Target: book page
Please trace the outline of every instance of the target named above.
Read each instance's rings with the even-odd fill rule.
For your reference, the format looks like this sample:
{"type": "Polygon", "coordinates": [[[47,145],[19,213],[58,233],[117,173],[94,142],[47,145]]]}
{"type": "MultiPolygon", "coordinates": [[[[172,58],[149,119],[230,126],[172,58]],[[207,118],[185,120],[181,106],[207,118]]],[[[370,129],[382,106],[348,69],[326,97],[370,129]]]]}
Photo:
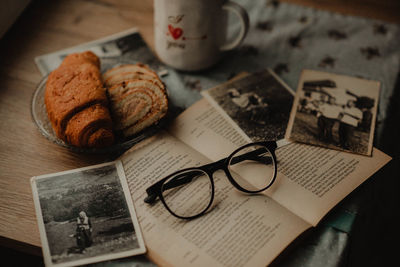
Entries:
{"type": "Polygon", "coordinates": [[[325,148],[297,143],[292,143],[284,147],[277,149],[276,153],[278,161],[278,172],[282,175],[278,175],[277,182],[265,193],[278,202],[314,226],[337,204],[361,184],[391,160],[392,158],[374,147],[372,157],[342,152],[325,148]]]}
{"type": "Polygon", "coordinates": [[[249,138],[246,138],[233,127],[231,123],[227,120],[204,98],[203,98],[187,109],[177,117],[168,129],[169,133],[202,154],[213,160],[217,160],[225,157],[237,148],[251,141],[249,138]]]}
{"type": "MultiPolygon", "coordinates": [[[[292,143],[286,146],[278,146],[276,152],[278,163],[278,172],[276,181],[265,193],[276,201],[314,226],[339,202],[389,161],[390,157],[377,149],[373,150],[372,157],[358,155],[320,147],[296,143],[292,143]]],[[[170,133],[208,157],[213,160],[218,160],[227,156],[238,147],[246,142],[230,123],[203,99],[187,109],[178,117],[170,129],[170,133]]]]}
{"type": "Polygon", "coordinates": [[[169,128],[170,134],[176,137],[212,160],[217,160],[226,156],[240,146],[255,141],[278,140],[278,147],[291,143],[283,138],[289,117],[294,93],[273,71],[268,69],[258,73],[251,74],[243,72],[223,84],[202,92],[204,98],[194,104],[178,116],[169,128]],[[240,125],[246,128],[241,130],[240,125]],[[239,98],[237,94],[243,94],[239,98]],[[246,106],[236,106],[246,104],[246,106]]]}
{"type": "Polygon", "coordinates": [[[125,153],[122,159],[127,179],[150,258],[157,263],[162,265],[183,266],[264,266],[268,264],[293,240],[311,226],[267,196],[243,194],[235,189],[224,176],[223,172],[214,174],[215,188],[215,196],[213,208],[204,215],[194,220],[184,220],[176,218],[170,214],[159,200],[153,205],[144,203],[147,188],[166,175],[177,170],[187,167],[197,166],[208,162],[209,160],[182,142],[166,133],[162,133],[139,144],[129,151],[125,153]]]}

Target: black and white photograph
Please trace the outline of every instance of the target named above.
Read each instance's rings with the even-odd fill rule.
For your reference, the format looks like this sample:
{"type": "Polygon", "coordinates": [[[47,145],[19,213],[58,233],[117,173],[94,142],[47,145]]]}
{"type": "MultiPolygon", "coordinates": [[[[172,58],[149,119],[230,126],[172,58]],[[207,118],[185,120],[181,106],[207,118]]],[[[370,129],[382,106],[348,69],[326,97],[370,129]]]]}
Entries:
{"type": "Polygon", "coordinates": [[[130,30],[84,44],[48,54],[39,56],[34,59],[42,75],[46,75],[59,66],[62,61],[68,54],[82,52],[89,50],[96,54],[101,59],[101,70],[104,71],[113,67],[119,64],[134,64],[140,62],[148,65],[160,74],[167,71],[163,65],[153,53],[147,45],[140,34],[135,28],[130,30]]]}
{"type": "Polygon", "coordinates": [[[247,137],[253,141],[272,140],[280,140],[284,137],[294,97],[294,92],[286,85],[270,70],[265,71],[248,75],[242,78],[239,78],[203,92],[203,94],[211,103],[216,108],[226,114],[228,119],[233,121],[244,133],[247,137]]]}
{"type": "Polygon", "coordinates": [[[287,138],[304,143],[360,154],[371,155],[375,122],[379,95],[380,82],[310,70],[304,70],[301,76],[295,100],[293,106],[287,133],[287,138]]]}
{"type": "Polygon", "coordinates": [[[121,162],[118,161],[59,173],[33,177],[31,181],[36,211],[42,244],[43,254],[46,266],[74,266],[141,254],[146,251],[141,233],[132,202],[121,162]]]}

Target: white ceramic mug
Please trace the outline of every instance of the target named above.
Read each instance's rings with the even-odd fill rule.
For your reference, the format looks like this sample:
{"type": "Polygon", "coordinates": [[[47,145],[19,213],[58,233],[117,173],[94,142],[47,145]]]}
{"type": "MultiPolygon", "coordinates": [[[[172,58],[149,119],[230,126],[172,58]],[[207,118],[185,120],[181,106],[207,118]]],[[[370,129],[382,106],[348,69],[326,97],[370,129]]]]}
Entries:
{"type": "Polygon", "coordinates": [[[234,2],[223,0],[154,0],[154,15],[155,49],[157,54],[161,61],[170,66],[180,70],[193,71],[204,69],[211,66],[219,60],[223,51],[231,50],[239,45],[243,40],[247,33],[249,25],[249,21],[247,13],[243,8],[234,2]],[[231,42],[227,43],[227,12],[224,11],[230,11],[238,17],[241,25],[241,28],[238,34],[231,42]]]}

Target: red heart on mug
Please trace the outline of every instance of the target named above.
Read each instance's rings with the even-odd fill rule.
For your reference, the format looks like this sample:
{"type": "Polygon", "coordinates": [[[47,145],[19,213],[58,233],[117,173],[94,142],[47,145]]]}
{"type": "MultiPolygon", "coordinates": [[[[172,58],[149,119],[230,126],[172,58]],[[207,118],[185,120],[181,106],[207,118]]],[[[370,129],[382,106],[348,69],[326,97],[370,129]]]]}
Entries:
{"type": "Polygon", "coordinates": [[[184,31],[180,28],[179,27],[175,28],[171,25],[169,23],[168,27],[169,31],[174,39],[176,40],[180,38],[182,36],[183,32],[184,31]]]}

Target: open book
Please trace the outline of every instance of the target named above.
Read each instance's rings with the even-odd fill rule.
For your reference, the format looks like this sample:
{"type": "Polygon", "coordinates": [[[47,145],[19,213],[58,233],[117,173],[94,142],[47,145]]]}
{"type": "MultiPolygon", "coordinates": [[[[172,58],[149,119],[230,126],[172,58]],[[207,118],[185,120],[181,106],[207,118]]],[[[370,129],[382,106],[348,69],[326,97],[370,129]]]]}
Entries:
{"type": "MultiPolygon", "coordinates": [[[[189,221],[176,218],[167,211],[160,201],[151,206],[145,203],[146,188],[170,173],[188,167],[197,166],[226,157],[235,149],[250,140],[233,120],[228,119],[221,109],[216,109],[203,98],[177,117],[169,129],[134,146],[121,157],[138,218],[140,223],[150,259],[159,265],[172,266],[264,266],[268,264],[297,237],[306,230],[315,225],[340,201],[392,158],[374,148],[372,158],[319,147],[295,143],[279,142],[276,152],[278,163],[278,174],[274,185],[262,194],[251,195],[238,192],[221,173],[215,173],[216,187],[214,206],[208,213],[199,218],[189,221]]],[[[221,85],[231,87],[241,85],[246,77],[221,85]]],[[[265,78],[271,79],[271,73],[265,72],[265,78]]]]}

